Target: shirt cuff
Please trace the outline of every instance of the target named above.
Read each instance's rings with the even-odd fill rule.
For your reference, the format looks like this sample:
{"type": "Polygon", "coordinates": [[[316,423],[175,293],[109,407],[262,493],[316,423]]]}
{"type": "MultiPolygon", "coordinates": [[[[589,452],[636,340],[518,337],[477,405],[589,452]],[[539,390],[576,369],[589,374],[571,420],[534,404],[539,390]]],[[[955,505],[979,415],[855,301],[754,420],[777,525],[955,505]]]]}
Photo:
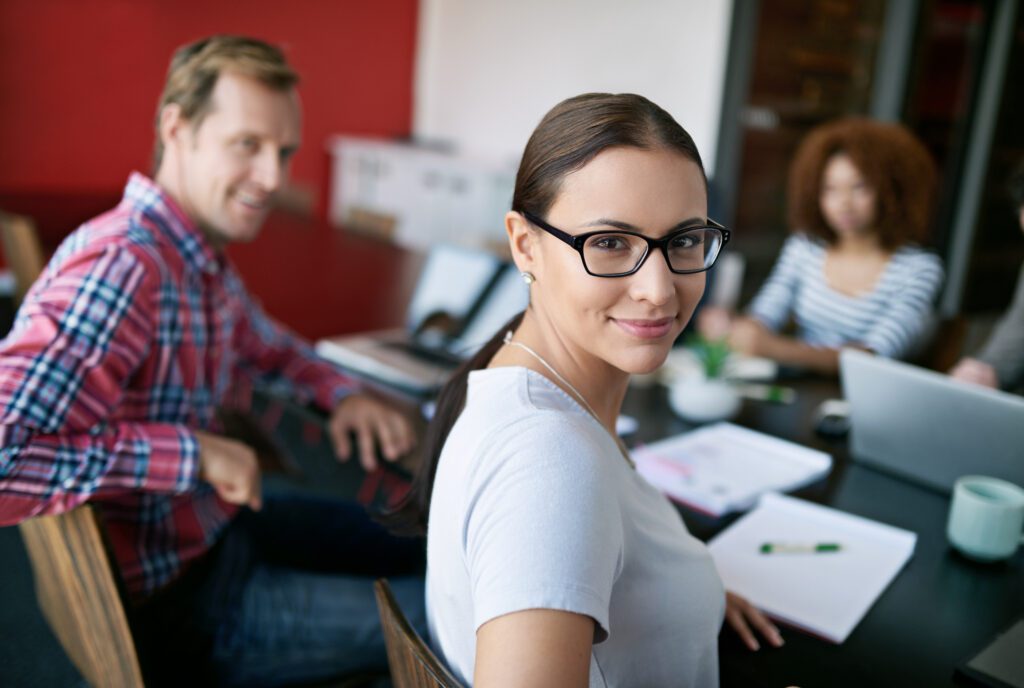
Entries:
{"type": "Polygon", "coordinates": [[[150,491],[178,493],[188,492],[196,488],[200,480],[200,449],[198,439],[193,430],[182,424],[152,424],[144,426],[142,431],[145,437],[139,441],[147,447],[137,446],[134,451],[148,453],[148,467],[143,478],[143,489],[150,491]]]}

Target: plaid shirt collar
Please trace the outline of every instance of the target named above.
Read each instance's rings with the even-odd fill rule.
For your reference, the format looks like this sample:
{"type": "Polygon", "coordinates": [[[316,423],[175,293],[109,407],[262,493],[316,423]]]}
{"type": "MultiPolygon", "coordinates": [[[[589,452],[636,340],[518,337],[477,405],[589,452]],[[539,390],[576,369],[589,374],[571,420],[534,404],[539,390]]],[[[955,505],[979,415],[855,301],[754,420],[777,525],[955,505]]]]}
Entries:
{"type": "Polygon", "coordinates": [[[217,275],[223,268],[225,259],[223,253],[214,249],[195,223],[161,187],[148,177],[138,172],[132,172],[126,186],[122,203],[127,205],[136,213],[157,226],[170,241],[187,263],[199,271],[217,275]]]}

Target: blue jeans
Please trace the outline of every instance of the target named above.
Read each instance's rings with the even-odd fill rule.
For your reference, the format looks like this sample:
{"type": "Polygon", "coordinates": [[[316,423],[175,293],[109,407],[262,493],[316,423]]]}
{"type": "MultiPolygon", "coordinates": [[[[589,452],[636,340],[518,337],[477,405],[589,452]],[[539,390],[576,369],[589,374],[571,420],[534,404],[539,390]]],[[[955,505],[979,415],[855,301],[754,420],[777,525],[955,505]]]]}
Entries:
{"type": "MultiPolygon", "coordinates": [[[[367,671],[386,671],[387,660],[373,589],[374,578],[388,577],[401,607],[420,634],[426,637],[422,539],[393,537],[357,504],[313,497],[287,495],[267,499],[261,512],[243,511],[228,528],[194,590],[160,606],[175,608],[162,615],[166,621],[188,609],[191,617],[186,632],[193,646],[181,654],[194,657],[204,682],[226,686],[274,686],[322,680],[341,675],[367,671]]],[[[174,624],[156,631],[169,635],[174,624]]]]}

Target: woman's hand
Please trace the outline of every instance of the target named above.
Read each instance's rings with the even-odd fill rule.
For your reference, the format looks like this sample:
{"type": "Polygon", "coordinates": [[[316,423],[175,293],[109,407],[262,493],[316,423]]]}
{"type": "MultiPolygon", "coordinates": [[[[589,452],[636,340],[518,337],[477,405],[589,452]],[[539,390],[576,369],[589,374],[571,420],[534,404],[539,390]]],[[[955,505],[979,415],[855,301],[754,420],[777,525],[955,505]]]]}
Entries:
{"type": "Polygon", "coordinates": [[[758,321],[747,317],[741,317],[733,321],[732,328],[729,334],[729,345],[737,352],[750,356],[763,356],[771,358],[769,347],[774,335],[758,321]]]}
{"type": "Polygon", "coordinates": [[[729,335],[732,325],[732,315],[727,309],[714,306],[704,306],[697,314],[697,330],[704,338],[710,341],[724,339],[729,335]]]}
{"type": "Polygon", "coordinates": [[[726,609],[725,616],[726,620],[739,636],[746,646],[752,651],[758,650],[760,645],[752,629],[756,629],[773,647],[781,647],[784,643],[778,628],[770,621],[766,615],[742,596],[726,591],[726,609]]]}

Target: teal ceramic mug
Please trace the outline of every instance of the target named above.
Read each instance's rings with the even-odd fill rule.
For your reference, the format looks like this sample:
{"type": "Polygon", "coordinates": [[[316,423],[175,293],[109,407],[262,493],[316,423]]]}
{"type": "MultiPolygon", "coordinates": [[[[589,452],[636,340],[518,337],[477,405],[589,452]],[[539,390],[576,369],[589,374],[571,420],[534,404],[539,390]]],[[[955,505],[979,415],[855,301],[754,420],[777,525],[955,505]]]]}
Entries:
{"type": "Polygon", "coordinates": [[[982,476],[963,476],[955,482],[947,527],[947,536],[951,544],[964,555],[977,561],[988,562],[1005,559],[1013,555],[1021,542],[1024,528],[1024,489],[1012,483],[995,478],[982,476]]]}

